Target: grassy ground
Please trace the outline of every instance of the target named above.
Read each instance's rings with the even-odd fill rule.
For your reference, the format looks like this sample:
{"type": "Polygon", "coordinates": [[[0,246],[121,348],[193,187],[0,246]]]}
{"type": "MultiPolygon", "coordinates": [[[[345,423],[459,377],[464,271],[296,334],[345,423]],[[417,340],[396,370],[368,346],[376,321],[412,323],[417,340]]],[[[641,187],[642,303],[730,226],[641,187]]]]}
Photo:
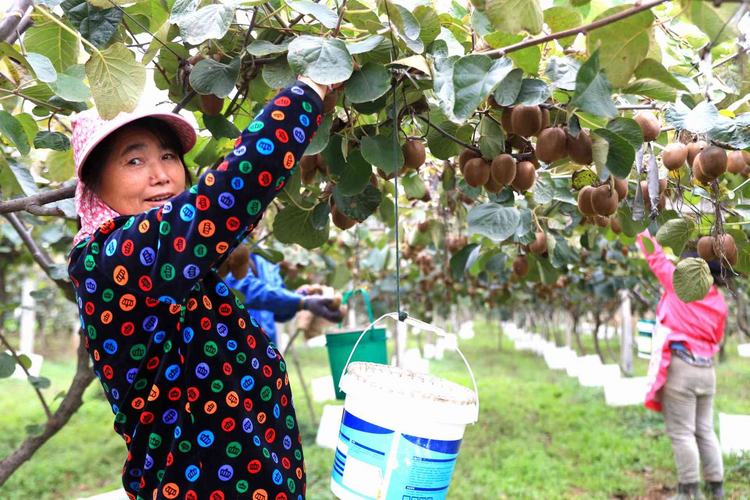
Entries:
{"type": "MultiPolygon", "coordinates": [[[[542,359],[530,353],[514,352],[507,340],[499,351],[497,335],[481,324],[476,327],[477,338],[460,343],[477,376],[483,404],[479,423],[467,429],[451,486],[450,498],[475,499],[558,499],[574,498],[597,499],[661,499],[673,492],[677,476],[661,416],[639,407],[613,408],[605,406],[602,389],[584,389],[562,372],[549,372],[542,359]]],[[[111,431],[112,415],[99,394],[99,385],[92,385],[85,397],[85,404],[66,428],[45,445],[33,460],[23,466],[0,491],[1,500],[69,500],[119,488],[119,470],[125,456],[123,442],[111,431]]],[[[7,455],[24,437],[24,426],[42,421],[42,411],[25,382],[3,380],[0,384],[0,457],[7,455]]],[[[718,389],[716,412],[750,414],[750,360],[738,358],[735,346],[730,346],[728,363],[717,368],[718,389]]],[[[303,392],[297,390],[296,405],[304,439],[308,474],[308,498],[315,500],[334,499],[328,491],[333,452],[314,446],[316,430],[312,425],[303,392]]],[[[725,461],[727,488],[732,499],[750,498],[750,457],[725,461]]],[[[308,380],[329,374],[325,348],[313,348],[299,353],[308,380]]],[[[431,363],[431,372],[469,386],[470,382],[461,361],[449,352],[445,360],[431,363]]],[[[53,395],[67,387],[72,375],[73,364],[47,362],[41,373],[53,381],[53,387],[44,392],[53,395]]],[[[637,360],[636,372],[644,373],[646,361],[637,360]]],[[[295,371],[291,369],[293,387],[300,387],[295,371]]],[[[321,415],[323,404],[315,404],[316,412],[321,415]]]]}

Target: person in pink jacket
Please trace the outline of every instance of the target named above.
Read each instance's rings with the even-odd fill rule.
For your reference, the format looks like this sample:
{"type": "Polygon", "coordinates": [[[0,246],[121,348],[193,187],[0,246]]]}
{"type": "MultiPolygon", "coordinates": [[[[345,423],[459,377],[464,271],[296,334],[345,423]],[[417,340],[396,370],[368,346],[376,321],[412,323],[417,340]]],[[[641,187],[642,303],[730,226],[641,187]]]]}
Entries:
{"type": "MultiPolygon", "coordinates": [[[[723,459],[713,423],[713,401],[716,387],[713,360],[723,336],[728,307],[723,296],[714,285],[703,299],[688,303],[683,302],[676,294],[672,281],[676,266],[667,257],[658,242],[646,231],[638,236],[637,243],[653,272],[665,290],[658,304],[656,314],[660,331],[667,332],[662,346],[655,331],[654,344],[649,372],[649,388],[645,402],[646,408],[663,412],[667,433],[672,443],[679,479],[678,494],[674,500],[690,500],[702,497],[700,491],[700,463],[703,463],[704,479],[708,484],[713,498],[725,498],[723,490],[723,459]],[[650,240],[654,251],[648,252],[644,244],[645,239],[650,240]]],[[[720,283],[719,269],[715,269],[715,282],[720,283]]]]}

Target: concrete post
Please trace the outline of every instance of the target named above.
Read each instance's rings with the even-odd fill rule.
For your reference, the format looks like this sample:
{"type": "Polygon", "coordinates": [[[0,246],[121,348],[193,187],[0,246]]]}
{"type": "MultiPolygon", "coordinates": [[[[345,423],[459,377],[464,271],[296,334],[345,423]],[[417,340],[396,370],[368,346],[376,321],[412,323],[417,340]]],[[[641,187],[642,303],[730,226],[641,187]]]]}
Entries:
{"type": "Polygon", "coordinates": [[[631,312],[631,299],[628,290],[620,290],[621,304],[621,368],[624,374],[628,376],[633,376],[633,322],[631,312]]]}

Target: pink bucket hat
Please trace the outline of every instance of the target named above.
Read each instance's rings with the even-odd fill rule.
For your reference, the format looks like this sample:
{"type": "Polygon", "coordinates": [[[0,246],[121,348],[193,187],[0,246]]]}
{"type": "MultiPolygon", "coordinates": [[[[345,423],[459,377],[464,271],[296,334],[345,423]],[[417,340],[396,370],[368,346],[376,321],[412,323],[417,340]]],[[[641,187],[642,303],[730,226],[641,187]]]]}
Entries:
{"type": "Polygon", "coordinates": [[[71,121],[73,128],[71,144],[73,149],[76,175],[78,181],[75,196],[75,202],[76,210],[81,219],[82,228],[76,235],[74,239],[74,245],[94,234],[99,227],[105,222],[120,215],[106,204],[95,193],[91,198],[83,196],[85,186],[81,179],[81,168],[90,154],[98,144],[113,132],[125,125],[141,118],[152,117],[165,121],[172,129],[182,144],[184,152],[188,152],[194,147],[196,140],[196,134],[192,125],[184,118],[178,114],[155,111],[138,111],[130,113],[121,112],[114,118],[110,120],[105,120],[100,117],[96,109],[92,108],[77,114],[71,121]]]}

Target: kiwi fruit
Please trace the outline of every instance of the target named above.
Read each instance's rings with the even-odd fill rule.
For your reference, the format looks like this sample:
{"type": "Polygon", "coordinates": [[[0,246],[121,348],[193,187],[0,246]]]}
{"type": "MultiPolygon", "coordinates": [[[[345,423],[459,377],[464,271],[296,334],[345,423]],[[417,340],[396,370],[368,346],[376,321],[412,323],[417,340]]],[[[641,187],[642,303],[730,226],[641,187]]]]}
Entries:
{"type": "Polygon", "coordinates": [[[592,142],[589,136],[585,131],[581,130],[577,138],[568,133],[566,135],[566,149],[568,155],[574,163],[581,165],[590,165],[593,161],[592,142]]]}
{"type": "Polygon", "coordinates": [[[699,239],[697,247],[698,256],[707,261],[711,261],[717,258],[714,249],[716,241],[713,236],[704,236],[699,239]]]}
{"type": "Polygon", "coordinates": [[[519,135],[514,135],[507,137],[507,142],[511,148],[516,150],[521,151],[525,150],[530,144],[528,141],[519,135]]]}
{"type": "Polygon", "coordinates": [[[493,159],[491,166],[491,175],[493,180],[500,185],[508,185],[515,179],[517,170],[515,159],[508,154],[501,154],[493,159]]]}
{"type": "Polygon", "coordinates": [[[716,146],[708,146],[700,153],[701,157],[700,168],[704,175],[715,178],[717,178],[726,172],[728,160],[725,150],[716,146]]]}
{"type": "Polygon", "coordinates": [[[387,180],[391,180],[395,177],[395,173],[386,174],[382,169],[378,168],[377,169],[377,173],[382,179],[387,180]]]}
{"type": "Polygon", "coordinates": [[[609,184],[605,184],[594,189],[593,193],[591,195],[591,205],[596,215],[603,216],[609,216],[616,212],[617,209],[618,199],[617,191],[610,188],[609,184]]]}
{"type": "MultiPolygon", "coordinates": [[[[622,228],[618,217],[614,217],[610,219],[610,226],[613,232],[618,235],[622,233],[622,228]]],[[[623,251],[623,254],[625,255],[627,254],[623,251]]],[[[627,247],[623,247],[623,250],[626,248],[627,247]]]]}
{"type": "Polygon", "coordinates": [[[316,164],[317,168],[323,176],[328,176],[328,167],[321,153],[319,153],[315,156],[316,160],[316,164]]]}
{"type": "Polygon", "coordinates": [[[315,172],[317,168],[317,158],[315,154],[310,156],[303,156],[300,161],[300,169],[303,171],[310,171],[315,172]]]}
{"type": "Polygon", "coordinates": [[[657,139],[660,133],[660,123],[656,116],[651,112],[643,111],[638,113],[634,116],[634,120],[638,123],[643,133],[644,138],[644,142],[651,142],[657,139]]]}
{"type": "Polygon", "coordinates": [[[224,100],[212,94],[200,95],[200,107],[204,114],[211,116],[216,116],[221,113],[224,104],[224,100]]]}
{"type": "Polygon", "coordinates": [[[743,150],[741,153],[744,161],[747,166],[750,166],[750,152],[747,152],[743,150]]]}
{"type": "Polygon", "coordinates": [[[511,119],[513,129],[516,134],[525,137],[529,137],[538,133],[542,125],[542,114],[541,109],[537,106],[518,105],[513,108],[511,119]]]}
{"type": "Polygon", "coordinates": [[[308,170],[301,169],[301,182],[304,184],[309,185],[313,184],[317,171],[316,169],[308,170]]]}
{"type": "Polygon", "coordinates": [[[501,125],[504,130],[508,136],[514,133],[512,122],[512,117],[513,107],[507,107],[502,110],[501,116],[501,125]]]}
{"type": "Polygon", "coordinates": [[[666,168],[671,171],[678,170],[686,162],[688,155],[688,148],[683,144],[678,142],[667,144],[667,146],[662,153],[662,161],[665,167],[666,168]]]}
{"type": "Polygon", "coordinates": [[[536,170],[531,162],[523,161],[517,164],[516,176],[511,183],[514,188],[521,192],[527,191],[535,184],[536,178],[536,170]]]}
{"type": "Polygon", "coordinates": [[[529,251],[536,254],[544,254],[547,250],[547,234],[541,231],[535,233],[536,240],[528,245],[529,251]]]}
{"type": "Polygon", "coordinates": [[[226,278],[230,271],[230,265],[229,258],[228,258],[224,260],[224,261],[219,267],[217,271],[221,278],[224,279],[226,278]]]}
{"type": "Polygon", "coordinates": [[[717,178],[707,175],[703,172],[702,163],[702,153],[699,153],[696,157],[693,162],[692,171],[693,169],[693,175],[697,180],[703,184],[709,184],[717,178]]]}
{"type": "Polygon", "coordinates": [[[565,131],[560,128],[546,128],[539,133],[535,151],[537,158],[546,163],[552,163],[567,156],[566,135],[565,131]]]}
{"type": "Polygon", "coordinates": [[[629,191],[628,186],[628,179],[620,179],[614,178],[614,185],[618,196],[618,200],[620,201],[627,198],[628,192],[629,191]]]}
{"type": "Polygon", "coordinates": [[[692,168],[695,157],[707,146],[706,142],[701,140],[701,141],[692,142],[687,145],[688,152],[687,159],[688,163],[692,168]]]}
{"type": "Polygon", "coordinates": [[[335,109],[338,98],[338,92],[334,91],[329,93],[325,96],[323,101],[324,105],[324,113],[327,114],[332,113],[335,109]]]}
{"type": "Polygon", "coordinates": [[[498,104],[493,95],[490,95],[487,100],[487,102],[492,109],[498,110],[502,110],[504,108],[498,104]]]}
{"type": "Polygon", "coordinates": [[[474,158],[467,162],[464,168],[464,175],[467,183],[472,187],[480,187],[486,183],[490,176],[490,165],[482,158],[474,158]]]}
{"type": "Polygon", "coordinates": [[[539,170],[541,167],[541,165],[537,157],[535,156],[530,156],[525,160],[533,164],[536,170],[539,170]]]}
{"type": "Polygon", "coordinates": [[[417,226],[417,230],[422,233],[425,233],[429,231],[429,225],[430,227],[429,221],[421,221],[423,222],[419,222],[417,226]]]}
{"type": "Polygon", "coordinates": [[[350,218],[339,211],[337,207],[334,204],[331,208],[332,222],[333,220],[334,225],[343,230],[348,230],[356,224],[355,220],[350,218]]]}
{"type": "Polygon", "coordinates": [[[469,148],[464,148],[461,152],[458,157],[458,161],[459,169],[464,174],[464,169],[467,162],[472,159],[478,158],[479,156],[475,151],[469,148]]]}
{"type": "Polygon", "coordinates": [[[606,216],[601,216],[597,215],[594,220],[596,225],[601,228],[608,227],[610,224],[610,217],[606,216]]]}
{"type": "Polygon", "coordinates": [[[736,265],[738,261],[738,250],[734,238],[729,234],[723,234],[717,236],[715,239],[713,248],[715,256],[721,259],[722,264],[727,263],[732,266],[736,265]]]}
{"type": "Polygon", "coordinates": [[[659,180],[659,193],[661,194],[665,192],[667,187],[668,187],[668,182],[666,178],[662,178],[660,179],[659,180]]]}
{"type": "Polygon", "coordinates": [[[580,212],[584,215],[591,216],[596,215],[593,209],[592,204],[591,198],[593,193],[594,188],[591,186],[584,186],[580,191],[578,197],[578,207],[580,212]]]}
{"type": "Polygon", "coordinates": [[[548,108],[539,106],[541,107],[540,108],[542,113],[542,123],[541,130],[547,129],[551,126],[550,113],[548,108]]]}
{"type": "Polygon", "coordinates": [[[196,54],[188,58],[188,62],[193,66],[194,66],[199,62],[205,58],[204,56],[200,54],[196,54]]]}
{"type": "Polygon", "coordinates": [[[749,176],[750,178],[750,166],[746,166],[743,170],[741,174],[743,177],[747,179],[749,176]]]}
{"type": "Polygon", "coordinates": [[[497,183],[493,178],[491,174],[489,178],[484,185],[485,190],[490,193],[497,194],[503,189],[504,185],[497,183]]]}
{"type": "Polygon", "coordinates": [[[528,258],[524,255],[518,255],[514,260],[512,265],[513,273],[514,274],[519,277],[523,277],[527,275],[529,271],[529,263],[528,258]]]}
{"type": "Polygon", "coordinates": [[[735,174],[741,174],[746,166],[741,151],[733,151],[728,154],[727,169],[730,173],[735,174]]]}
{"type": "Polygon", "coordinates": [[[426,157],[426,153],[424,145],[419,140],[407,140],[402,147],[402,151],[404,156],[404,165],[409,168],[417,169],[425,163],[426,157]]]}

